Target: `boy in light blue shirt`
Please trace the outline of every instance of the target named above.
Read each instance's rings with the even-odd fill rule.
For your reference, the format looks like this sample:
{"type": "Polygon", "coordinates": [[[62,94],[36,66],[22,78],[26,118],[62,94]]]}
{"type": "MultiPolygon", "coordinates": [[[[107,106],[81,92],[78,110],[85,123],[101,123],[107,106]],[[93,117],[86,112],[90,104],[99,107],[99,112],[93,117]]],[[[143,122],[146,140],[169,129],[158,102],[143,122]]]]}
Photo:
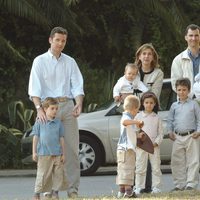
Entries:
{"type": "Polygon", "coordinates": [[[198,185],[199,181],[199,148],[200,142],[199,144],[200,122],[200,108],[198,104],[195,100],[188,98],[190,92],[191,86],[190,80],[187,78],[182,78],[177,80],[175,85],[178,98],[178,101],[173,103],[170,109],[168,119],[168,131],[170,139],[173,141],[173,146],[172,151],[171,162],[172,174],[174,181],[175,188],[173,189],[174,191],[181,190],[189,190],[196,189],[198,185]]]}
{"type": "Polygon", "coordinates": [[[135,151],[137,140],[135,124],[139,127],[143,126],[143,122],[134,120],[134,117],[137,113],[139,109],[140,105],[140,103],[139,98],[133,95],[130,95],[125,98],[123,108],[124,106],[124,112],[123,112],[120,124],[121,129],[120,130],[121,134],[119,139],[117,151],[117,173],[116,184],[119,185],[119,191],[117,195],[118,198],[135,198],[136,196],[132,189],[133,183],[134,183],[135,165],[135,151]]]}
{"type": "Polygon", "coordinates": [[[53,197],[58,200],[58,190],[66,190],[67,188],[66,180],[64,171],[65,153],[64,155],[65,150],[64,137],[64,128],[62,123],[59,119],[55,118],[57,113],[58,107],[58,101],[53,98],[46,98],[42,105],[42,109],[45,111],[47,119],[47,123],[36,121],[33,127],[32,133],[33,137],[33,160],[37,162],[37,175],[36,179],[35,188],[34,200],[40,200],[40,192],[50,192],[49,197],[53,197]]]}

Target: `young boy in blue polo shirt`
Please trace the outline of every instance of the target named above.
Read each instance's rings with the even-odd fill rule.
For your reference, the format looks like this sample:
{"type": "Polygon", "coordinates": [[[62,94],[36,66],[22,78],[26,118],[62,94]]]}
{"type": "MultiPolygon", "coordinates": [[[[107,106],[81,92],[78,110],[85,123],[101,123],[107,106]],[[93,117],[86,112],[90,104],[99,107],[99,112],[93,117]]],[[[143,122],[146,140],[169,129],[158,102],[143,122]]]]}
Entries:
{"type": "Polygon", "coordinates": [[[178,98],[177,102],[173,103],[170,109],[168,119],[168,131],[170,139],[173,141],[173,146],[172,150],[171,163],[172,174],[175,186],[174,191],[181,190],[187,190],[196,189],[198,185],[199,181],[199,144],[200,122],[200,107],[196,101],[188,97],[191,88],[191,84],[189,78],[182,78],[177,80],[175,85],[178,98]]]}
{"type": "MultiPolygon", "coordinates": [[[[143,122],[138,120],[134,120],[134,117],[137,113],[140,107],[140,102],[139,98],[133,95],[130,95],[125,98],[123,108],[124,106],[124,112],[123,112],[120,124],[120,137],[118,142],[117,155],[117,171],[116,184],[119,185],[119,191],[117,195],[118,198],[135,198],[136,196],[132,188],[134,182],[135,166],[135,158],[136,156],[135,151],[137,138],[135,125],[140,128],[143,126],[143,122]]],[[[139,136],[137,137],[142,137],[142,132],[139,136]]]]}
{"type": "Polygon", "coordinates": [[[46,123],[38,121],[36,121],[33,127],[32,133],[33,137],[33,142],[32,151],[33,160],[37,162],[37,174],[35,186],[35,192],[33,200],[40,200],[40,193],[45,192],[50,192],[49,197],[54,197],[54,199],[59,199],[58,194],[58,190],[67,190],[67,185],[64,170],[65,155],[64,154],[65,150],[64,137],[64,128],[61,121],[59,119],[55,118],[57,113],[58,107],[58,103],[56,99],[52,98],[46,98],[44,102],[42,103],[42,107],[46,113],[47,121],[46,123]]]}

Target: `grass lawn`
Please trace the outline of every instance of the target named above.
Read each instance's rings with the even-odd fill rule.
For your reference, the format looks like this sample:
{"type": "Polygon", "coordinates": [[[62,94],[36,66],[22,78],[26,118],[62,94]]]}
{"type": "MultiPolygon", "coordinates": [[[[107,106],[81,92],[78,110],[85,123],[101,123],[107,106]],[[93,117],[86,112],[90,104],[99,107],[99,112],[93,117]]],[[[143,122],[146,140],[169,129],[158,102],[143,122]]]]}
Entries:
{"type": "MultiPolygon", "coordinates": [[[[200,191],[196,190],[192,190],[190,191],[172,192],[163,193],[154,195],[152,194],[144,194],[137,198],[135,199],[140,200],[178,200],[200,200],[200,191]]],[[[104,200],[113,199],[117,199],[116,197],[108,196],[101,196],[103,197],[89,198],[77,198],[80,200],[96,200],[100,199],[104,200]]],[[[63,198],[62,200],[64,200],[63,198]]]]}

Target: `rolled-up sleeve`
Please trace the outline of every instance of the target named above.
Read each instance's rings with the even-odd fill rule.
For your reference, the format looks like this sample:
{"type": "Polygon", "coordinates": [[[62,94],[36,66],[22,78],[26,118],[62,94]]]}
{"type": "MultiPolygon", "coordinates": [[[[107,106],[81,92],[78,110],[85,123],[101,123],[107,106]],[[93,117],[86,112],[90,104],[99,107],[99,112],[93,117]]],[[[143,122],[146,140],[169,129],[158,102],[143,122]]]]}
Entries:
{"type": "Polygon", "coordinates": [[[72,65],[73,66],[72,69],[71,80],[70,85],[71,83],[71,92],[74,98],[80,95],[84,95],[83,84],[83,78],[81,73],[75,60],[73,58],[72,65]]]}
{"type": "Polygon", "coordinates": [[[176,80],[182,77],[183,77],[183,72],[179,62],[178,61],[178,57],[177,57],[173,60],[171,68],[171,80],[172,88],[176,93],[176,88],[175,86],[176,80]]]}
{"type": "Polygon", "coordinates": [[[39,61],[37,57],[36,59],[34,59],[30,75],[29,80],[28,95],[29,93],[30,98],[34,96],[36,97],[40,97],[41,99],[42,93],[41,80],[40,75],[41,77],[40,73],[41,75],[39,68],[39,61]]]}

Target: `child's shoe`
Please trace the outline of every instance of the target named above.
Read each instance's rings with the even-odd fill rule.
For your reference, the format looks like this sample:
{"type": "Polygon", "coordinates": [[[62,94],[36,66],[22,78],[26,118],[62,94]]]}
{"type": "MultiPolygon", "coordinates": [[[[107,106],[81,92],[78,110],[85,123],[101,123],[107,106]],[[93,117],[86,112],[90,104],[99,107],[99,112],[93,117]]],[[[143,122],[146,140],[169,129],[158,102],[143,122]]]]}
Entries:
{"type": "Polygon", "coordinates": [[[46,192],[43,194],[44,198],[43,199],[47,200],[52,198],[52,192],[46,192]]]}
{"type": "Polygon", "coordinates": [[[58,191],[56,191],[52,190],[52,199],[55,200],[59,200],[59,198],[58,191]]]}
{"type": "Polygon", "coordinates": [[[158,188],[155,187],[153,188],[151,193],[154,194],[160,193],[162,191],[158,188]]]}
{"type": "Polygon", "coordinates": [[[33,196],[33,200],[40,200],[40,194],[36,194],[33,196]]]}
{"type": "Polygon", "coordinates": [[[125,193],[123,193],[119,191],[117,194],[117,198],[123,198],[125,193]]]}
{"type": "Polygon", "coordinates": [[[135,190],[134,191],[136,195],[140,195],[141,193],[141,189],[139,188],[135,188],[135,190]]]}
{"type": "Polygon", "coordinates": [[[132,194],[128,194],[126,191],[123,197],[124,198],[137,198],[137,196],[133,190],[131,193],[132,194]]]}

